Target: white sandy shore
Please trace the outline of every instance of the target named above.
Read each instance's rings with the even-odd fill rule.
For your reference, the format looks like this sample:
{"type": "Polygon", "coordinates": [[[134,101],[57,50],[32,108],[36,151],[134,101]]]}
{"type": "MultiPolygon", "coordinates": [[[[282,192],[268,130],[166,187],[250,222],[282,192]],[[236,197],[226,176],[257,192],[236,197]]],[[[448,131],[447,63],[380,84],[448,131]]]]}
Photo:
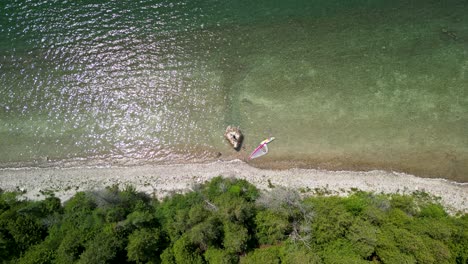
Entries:
{"type": "Polygon", "coordinates": [[[120,186],[131,185],[135,186],[137,190],[152,194],[160,198],[170,193],[190,190],[194,184],[202,183],[216,176],[235,177],[245,179],[262,189],[270,190],[269,185],[305,190],[325,189],[335,194],[344,195],[350,192],[354,188],[365,191],[372,191],[378,193],[411,193],[415,191],[424,191],[440,198],[443,205],[452,212],[460,211],[468,214],[468,184],[462,184],[440,179],[421,178],[406,174],[380,171],[361,172],[341,171],[330,171],[298,169],[282,170],[283,171],[258,169],[238,160],[227,162],[217,162],[205,164],[150,165],[130,167],[103,167],[45,168],[0,169],[0,187],[4,190],[26,190],[25,197],[31,199],[39,199],[43,198],[42,192],[52,191],[63,201],[69,198],[78,191],[97,190],[116,184],[120,186]]]}

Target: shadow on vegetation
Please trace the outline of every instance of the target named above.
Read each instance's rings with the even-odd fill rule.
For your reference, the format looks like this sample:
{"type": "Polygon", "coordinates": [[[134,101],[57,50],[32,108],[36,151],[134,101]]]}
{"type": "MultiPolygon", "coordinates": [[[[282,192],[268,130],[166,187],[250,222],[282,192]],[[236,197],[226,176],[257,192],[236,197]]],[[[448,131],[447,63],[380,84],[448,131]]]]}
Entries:
{"type": "Polygon", "coordinates": [[[0,192],[0,262],[5,263],[369,263],[468,263],[468,215],[449,216],[434,198],[424,193],[416,193],[410,196],[396,194],[388,195],[356,191],[347,198],[322,195],[305,197],[294,191],[277,187],[268,192],[262,193],[246,180],[217,177],[209,182],[194,187],[192,192],[185,194],[175,194],[161,201],[138,192],[132,187],[120,188],[113,186],[101,191],[80,192],[63,204],[53,194],[41,201],[23,201],[18,198],[18,193],[0,192]]]}

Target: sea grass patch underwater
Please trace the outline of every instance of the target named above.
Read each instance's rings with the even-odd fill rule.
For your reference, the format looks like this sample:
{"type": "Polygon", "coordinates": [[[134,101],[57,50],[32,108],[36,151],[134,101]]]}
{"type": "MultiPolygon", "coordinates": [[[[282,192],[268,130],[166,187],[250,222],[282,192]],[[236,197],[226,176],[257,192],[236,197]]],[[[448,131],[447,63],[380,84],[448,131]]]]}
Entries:
{"type": "Polygon", "coordinates": [[[208,182],[194,187],[192,192],[181,194],[175,194],[162,200],[157,200],[128,186],[122,189],[115,186],[100,191],[80,192],[64,203],[52,195],[41,201],[18,200],[15,192],[0,192],[0,231],[1,236],[0,259],[5,263],[227,263],[331,263],[465,263],[468,259],[468,215],[449,216],[433,197],[422,193],[411,195],[385,195],[358,191],[347,197],[312,196],[302,197],[299,193],[283,188],[275,188],[269,192],[261,192],[247,181],[230,178],[217,177],[208,182]]]}

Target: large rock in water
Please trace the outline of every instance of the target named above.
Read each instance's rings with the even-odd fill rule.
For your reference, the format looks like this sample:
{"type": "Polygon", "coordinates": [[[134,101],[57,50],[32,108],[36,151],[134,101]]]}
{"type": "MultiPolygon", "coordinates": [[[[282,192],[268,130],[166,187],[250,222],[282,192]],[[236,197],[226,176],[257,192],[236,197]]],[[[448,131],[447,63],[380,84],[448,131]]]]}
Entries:
{"type": "Polygon", "coordinates": [[[236,151],[238,151],[240,150],[243,138],[243,136],[240,129],[238,127],[234,127],[228,126],[226,129],[224,136],[226,138],[236,151]]]}

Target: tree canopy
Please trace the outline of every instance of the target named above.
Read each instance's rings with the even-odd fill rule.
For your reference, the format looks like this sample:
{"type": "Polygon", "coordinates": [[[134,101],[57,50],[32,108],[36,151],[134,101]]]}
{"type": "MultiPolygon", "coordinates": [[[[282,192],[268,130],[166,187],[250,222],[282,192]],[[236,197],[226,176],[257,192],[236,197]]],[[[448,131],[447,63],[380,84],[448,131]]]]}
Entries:
{"type": "Polygon", "coordinates": [[[21,200],[15,192],[0,192],[0,262],[5,263],[459,263],[468,264],[468,214],[461,214],[451,217],[433,197],[424,193],[386,195],[357,191],[347,197],[319,195],[304,196],[295,191],[276,187],[267,192],[261,192],[247,181],[233,178],[216,177],[185,194],[174,194],[161,201],[138,192],[132,187],[121,188],[113,186],[101,191],[76,193],[71,199],[63,203],[52,194],[44,200],[38,201],[21,200]]]}

